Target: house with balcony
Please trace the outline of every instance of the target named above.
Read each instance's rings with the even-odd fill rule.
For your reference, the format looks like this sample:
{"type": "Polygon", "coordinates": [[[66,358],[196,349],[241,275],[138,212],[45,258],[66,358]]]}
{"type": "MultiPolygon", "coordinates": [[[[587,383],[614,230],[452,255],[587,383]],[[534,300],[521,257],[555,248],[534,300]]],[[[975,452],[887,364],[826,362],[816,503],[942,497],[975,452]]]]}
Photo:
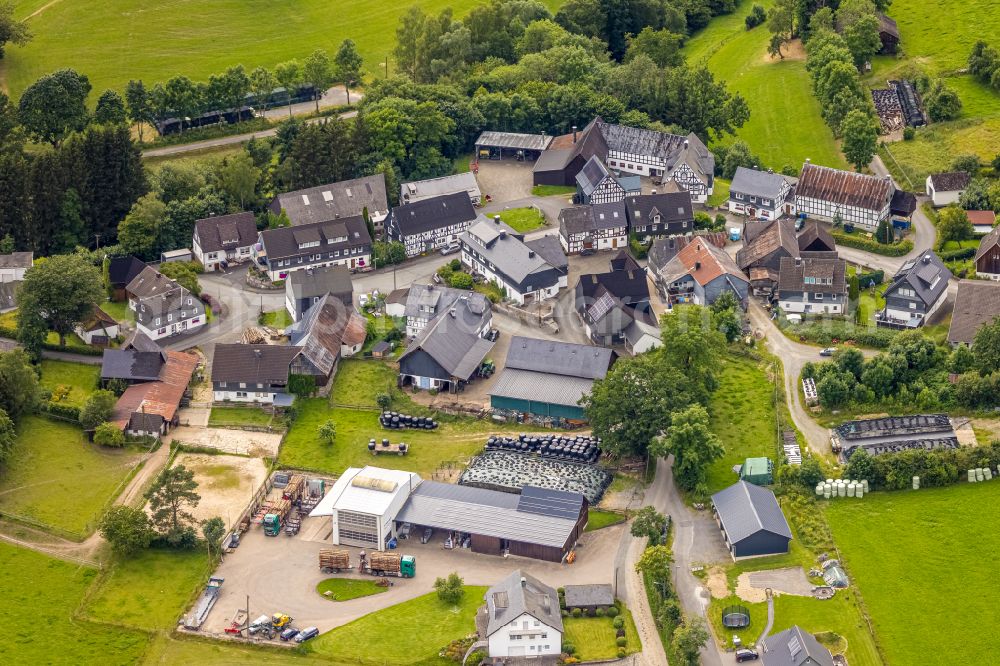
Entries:
{"type": "Polygon", "coordinates": [[[933,251],[927,250],[923,255],[915,259],[907,261],[895,275],[883,294],[886,304],[884,309],[876,313],[876,324],[882,326],[904,329],[913,329],[924,325],[941,307],[947,299],[948,282],[953,275],[933,251]]]}
{"type": "Polygon", "coordinates": [[[202,264],[206,273],[251,260],[252,249],[258,237],[255,215],[249,211],[234,214],[200,219],[196,221],[192,241],[193,256],[202,264]]]}
{"type": "MultiPolygon", "coordinates": [[[[750,282],[726,251],[711,242],[707,237],[696,235],[662,265],[650,254],[650,267],[660,296],[670,309],[677,304],[712,305],[723,293],[731,292],[745,309],[750,282]]],[[[662,253],[657,256],[669,256],[670,253],[662,253]]]]}
{"type": "Polygon", "coordinates": [[[649,242],[658,238],[688,234],[694,230],[694,221],[691,195],[685,189],[674,192],[665,192],[627,197],[625,201],[630,231],[643,242],[649,242]]]}
{"type": "Polygon", "coordinates": [[[783,257],[780,263],[777,291],[778,304],[784,314],[809,315],[823,314],[843,316],[848,310],[848,287],[846,279],[846,261],[835,257],[827,258],[809,258],[783,257]]]}
{"type": "Polygon", "coordinates": [[[211,379],[215,401],[266,404],[290,405],[293,399],[288,393],[288,385],[291,363],[302,351],[302,347],[277,345],[215,344],[211,367],[211,379]]]}
{"type": "Polygon", "coordinates": [[[134,310],[137,330],[152,340],[156,340],[193,331],[202,327],[207,321],[205,307],[201,300],[175,281],[163,275],[148,265],[130,282],[126,289],[130,309],[134,310]]]}
{"type": "Polygon", "coordinates": [[[555,660],[561,652],[563,627],[559,597],[556,590],[523,571],[515,570],[500,582],[487,590],[485,597],[486,605],[476,614],[480,640],[485,640],[489,658],[502,661],[513,658],[525,659],[538,658],[555,660]]]}

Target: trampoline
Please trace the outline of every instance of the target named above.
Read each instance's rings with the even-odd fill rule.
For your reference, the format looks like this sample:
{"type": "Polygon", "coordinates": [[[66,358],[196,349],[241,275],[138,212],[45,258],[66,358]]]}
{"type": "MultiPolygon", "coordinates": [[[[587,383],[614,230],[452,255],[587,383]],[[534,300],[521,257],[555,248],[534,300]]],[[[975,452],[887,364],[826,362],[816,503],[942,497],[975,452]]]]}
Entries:
{"type": "Polygon", "coordinates": [[[723,608],[722,615],[722,623],[724,627],[731,629],[742,629],[750,626],[750,617],[748,609],[744,606],[734,605],[723,608]]]}

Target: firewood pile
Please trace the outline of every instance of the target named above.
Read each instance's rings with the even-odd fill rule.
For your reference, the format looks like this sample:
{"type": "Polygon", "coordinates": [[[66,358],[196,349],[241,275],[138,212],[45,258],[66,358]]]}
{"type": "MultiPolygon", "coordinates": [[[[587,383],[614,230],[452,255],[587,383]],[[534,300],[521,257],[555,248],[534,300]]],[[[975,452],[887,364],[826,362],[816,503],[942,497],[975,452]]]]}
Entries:
{"type": "Polygon", "coordinates": [[[885,89],[875,89],[871,91],[873,102],[881,123],[882,131],[885,134],[900,130],[904,127],[904,120],[903,111],[896,90],[892,88],[885,89]]]}

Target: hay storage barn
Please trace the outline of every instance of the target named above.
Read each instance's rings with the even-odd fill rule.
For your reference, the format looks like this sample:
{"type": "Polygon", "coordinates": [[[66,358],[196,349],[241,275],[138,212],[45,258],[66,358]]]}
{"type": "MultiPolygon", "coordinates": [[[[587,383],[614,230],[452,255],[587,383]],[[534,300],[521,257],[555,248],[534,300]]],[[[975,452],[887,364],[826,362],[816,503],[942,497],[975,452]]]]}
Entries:
{"type": "Polygon", "coordinates": [[[771,491],[742,480],[712,496],[713,513],[722,532],[727,548],[734,559],[787,553],[792,536],[788,524],[774,495],[771,491]]]}

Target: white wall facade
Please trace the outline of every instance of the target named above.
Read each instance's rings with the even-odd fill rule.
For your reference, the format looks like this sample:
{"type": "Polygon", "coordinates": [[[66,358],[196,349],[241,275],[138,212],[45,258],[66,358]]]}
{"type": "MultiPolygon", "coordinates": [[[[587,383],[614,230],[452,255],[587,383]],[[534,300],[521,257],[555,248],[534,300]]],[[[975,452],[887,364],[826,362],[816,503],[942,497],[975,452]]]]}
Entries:
{"type": "Polygon", "coordinates": [[[24,278],[25,273],[27,269],[18,267],[19,268],[0,268],[0,282],[4,283],[22,281],[24,278]]]}
{"type": "Polygon", "coordinates": [[[298,270],[339,265],[343,265],[352,270],[359,268],[371,266],[371,253],[360,248],[351,248],[349,252],[346,248],[341,257],[324,261],[319,259],[321,254],[314,255],[318,258],[310,262],[308,258],[302,257],[292,258],[268,263],[267,273],[272,282],[283,280],[291,273],[298,270]],[[356,249],[357,253],[351,254],[356,249]]]}
{"type": "Polygon", "coordinates": [[[76,334],[87,344],[93,344],[93,340],[95,336],[105,335],[110,338],[114,338],[118,336],[120,332],[120,327],[117,325],[113,325],[97,331],[84,331],[79,325],[75,330],[76,334]]]}
{"type": "Polygon", "coordinates": [[[520,616],[510,623],[498,629],[488,637],[489,657],[513,657],[517,656],[534,657],[561,654],[562,633],[526,613],[520,616]]]}
{"type": "Polygon", "coordinates": [[[251,388],[233,388],[231,389],[217,389],[213,391],[213,398],[215,402],[235,402],[244,403],[273,404],[277,392],[261,392],[251,388]]]}
{"type": "Polygon", "coordinates": [[[876,229],[880,222],[889,216],[889,202],[881,210],[839,205],[828,201],[796,195],[795,200],[795,205],[797,213],[804,213],[809,217],[831,222],[839,214],[844,223],[851,223],[872,230],[876,229]]]}
{"type": "Polygon", "coordinates": [[[963,191],[939,191],[935,190],[932,181],[932,177],[928,176],[925,183],[925,194],[932,199],[932,204],[936,207],[941,207],[958,203],[958,202],[963,191]]]}
{"type": "Polygon", "coordinates": [[[200,314],[196,317],[178,321],[164,322],[161,319],[161,326],[152,328],[148,328],[142,323],[136,323],[137,329],[151,339],[156,340],[182,334],[191,332],[200,328],[206,323],[206,315],[200,314]]]}

